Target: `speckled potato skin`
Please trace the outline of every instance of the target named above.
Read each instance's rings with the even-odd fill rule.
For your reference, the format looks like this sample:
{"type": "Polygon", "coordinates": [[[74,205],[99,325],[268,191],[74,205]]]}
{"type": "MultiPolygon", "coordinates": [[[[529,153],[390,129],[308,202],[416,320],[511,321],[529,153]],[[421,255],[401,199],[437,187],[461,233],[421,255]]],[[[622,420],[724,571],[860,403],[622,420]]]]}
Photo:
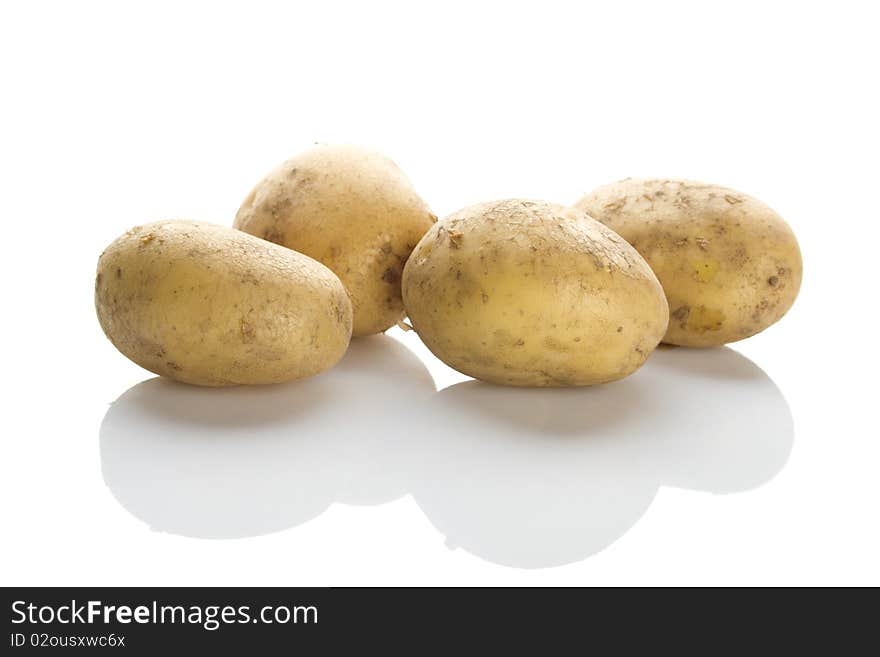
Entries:
{"type": "Polygon", "coordinates": [[[575,205],[611,228],[634,246],[649,263],[666,291],[671,320],[663,342],[682,346],[701,347],[717,346],[746,338],[765,329],[780,319],[793,304],[801,285],[802,261],[797,241],[791,229],[779,215],[761,201],[727,188],[697,182],[654,179],[628,179],[595,189],[575,205]]]}
{"type": "Polygon", "coordinates": [[[432,228],[420,241],[403,271],[403,298],[411,323],[431,352],[456,370],[484,381],[511,386],[583,386],[621,379],[639,368],[664,335],[669,313],[660,284],[644,260],[620,237],[579,210],[544,202],[513,199],[476,205],[460,210],[432,228]]]}
{"type": "Polygon", "coordinates": [[[382,332],[400,321],[404,314],[400,285],[403,267],[413,248],[436,219],[405,175],[394,162],[380,154],[351,146],[319,145],[289,160],[273,171],[252,190],[240,208],[234,222],[236,228],[303,253],[325,264],[339,276],[351,296],[354,313],[353,335],[360,336],[382,332]]]}
{"type": "Polygon", "coordinates": [[[108,338],[125,356],[150,371],[186,383],[208,386],[274,383],[298,379],[321,372],[335,364],[347,350],[351,334],[352,312],[347,293],[338,278],[328,269],[313,259],[227,227],[187,221],[163,221],[133,228],[111,244],[99,258],[94,296],[99,320],[108,338]]]}

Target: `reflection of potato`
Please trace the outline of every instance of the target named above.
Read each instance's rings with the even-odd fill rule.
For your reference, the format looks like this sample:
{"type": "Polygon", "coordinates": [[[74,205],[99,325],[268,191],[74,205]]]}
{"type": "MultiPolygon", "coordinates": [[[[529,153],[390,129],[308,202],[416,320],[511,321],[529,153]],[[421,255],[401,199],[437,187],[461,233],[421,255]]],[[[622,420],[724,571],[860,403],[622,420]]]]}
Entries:
{"type": "Polygon", "coordinates": [[[668,312],[662,289],[649,267],[633,248],[613,232],[579,211],[539,201],[508,200],[466,207],[430,229],[413,252],[404,270],[403,295],[408,315],[421,339],[438,358],[465,374],[494,383],[521,386],[583,386],[622,378],[639,368],[658,343],[667,327],[668,312]]]}
{"type": "Polygon", "coordinates": [[[354,336],[383,332],[403,318],[400,282],[402,269],[412,249],[436,219],[404,174],[393,161],[379,154],[349,146],[321,145],[296,156],[273,171],[253,189],[239,210],[234,224],[236,228],[303,253],[322,262],[339,276],[351,296],[354,312],[354,336]]]}
{"type": "Polygon", "coordinates": [[[413,497],[451,547],[458,547],[489,561],[517,567],[541,568],[579,561],[611,544],[625,533],[648,508],[660,485],[721,493],[749,490],[770,480],[784,465],[792,447],[793,429],[791,416],[782,393],[758,367],[732,349],[692,350],[657,349],[639,373],[612,386],[561,390],[500,388],[471,380],[439,391],[425,411],[424,429],[413,435],[412,453],[418,456],[410,474],[413,497]],[[750,409],[732,417],[730,407],[750,409]]]}
{"type": "Polygon", "coordinates": [[[300,525],[336,503],[377,505],[409,493],[449,543],[488,560],[516,567],[545,567],[578,561],[612,543],[639,519],[661,484],[722,493],[746,490],[769,480],[786,463],[793,435],[791,417],[781,393],[756,366],[732,350],[656,350],[639,375],[610,386],[581,389],[510,389],[468,381],[435,394],[432,380],[419,359],[391,337],[379,336],[355,341],[339,365],[322,376],[279,386],[205,389],[156,378],[131,388],[110,407],[100,428],[101,470],[108,488],[126,510],[155,529],[188,536],[223,538],[264,534],[300,525]],[[731,404],[751,412],[730,415],[731,404]]]}
{"type": "Polygon", "coordinates": [[[435,391],[433,382],[423,363],[398,341],[384,335],[356,340],[338,365],[321,376],[270,387],[243,386],[219,389],[185,386],[159,377],[129,388],[108,410],[99,432],[102,470],[106,485],[126,510],[155,529],[180,535],[209,538],[245,537],[280,531],[313,519],[333,504],[382,504],[405,494],[410,464],[411,427],[423,417],[424,404],[435,391]]]}
{"type": "Polygon", "coordinates": [[[439,391],[427,412],[425,425],[439,428],[413,436],[413,452],[421,456],[411,475],[413,498],[450,547],[459,548],[493,563],[522,568],[541,568],[574,562],[601,550],[622,535],[642,516],[657,492],[657,481],[646,475],[639,454],[646,442],[641,435],[616,430],[616,421],[626,426],[634,408],[655,417],[658,410],[641,374],[613,385],[582,389],[508,389],[472,380],[439,391]]]}
{"type": "Polygon", "coordinates": [[[122,353],[148,370],[183,382],[211,386],[281,382],[305,377],[329,368],[342,357],[350,340],[352,318],[350,301],[339,279],[327,268],[308,257],[226,227],[183,221],[167,221],[136,227],[112,243],[99,259],[95,293],[97,315],[107,336],[122,353]]]}
{"type": "Polygon", "coordinates": [[[789,226],[770,207],[755,199],[727,188],[687,181],[628,179],[596,189],[582,198],[577,206],[621,235],[641,253],[651,266],[662,284],[668,300],[671,321],[663,342],[686,346],[715,346],[749,337],[779,320],[793,304],[801,283],[802,263],[797,241],[789,226]]]}

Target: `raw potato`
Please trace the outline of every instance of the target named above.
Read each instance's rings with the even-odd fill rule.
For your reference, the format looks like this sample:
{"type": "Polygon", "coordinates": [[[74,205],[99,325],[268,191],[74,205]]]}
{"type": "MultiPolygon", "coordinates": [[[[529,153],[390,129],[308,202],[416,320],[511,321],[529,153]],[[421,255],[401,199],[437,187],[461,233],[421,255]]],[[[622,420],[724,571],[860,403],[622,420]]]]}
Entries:
{"type": "Polygon", "coordinates": [[[643,259],[623,239],[582,212],[551,203],[514,199],[477,205],[460,210],[432,228],[418,244],[403,272],[403,299],[413,327],[432,352],[451,367],[476,378],[495,383],[519,386],[583,386],[621,379],[639,368],[664,335],[669,313],[659,282],[643,259]]]}
{"type": "Polygon", "coordinates": [[[182,382],[210,386],[274,383],[302,378],[329,368],[345,354],[351,336],[352,312],[347,293],[338,278],[326,267],[307,257],[227,227],[184,221],[164,221],[134,228],[113,242],[99,258],[95,292],[97,315],[106,335],[123,354],[146,369],[182,382]]]}
{"type": "Polygon", "coordinates": [[[254,188],[239,210],[234,223],[236,228],[303,253],[322,262],[338,275],[350,294],[354,311],[354,336],[360,336],[382,332],[400,321],[404,314],[400,285],[401,271],[411,251],[436,219],[404,174],[393,161],[380,154],[349,146],[321,145],[301,154],[278,167],[254,188]]]}
{"type": "Polygon", "coordinates": [[[780,319],[793,304],[801,284],[802,262],[796,238],[784,220],[763,202],[733,190],[699,182],[653,179],[628,179],[596,189],[575,205],[614,230],[636,248],[652,267],[666,292],[670,311],[670,323],[663,342],[682,346],[709,347],[737,341],[760,332],[780,319]]]}

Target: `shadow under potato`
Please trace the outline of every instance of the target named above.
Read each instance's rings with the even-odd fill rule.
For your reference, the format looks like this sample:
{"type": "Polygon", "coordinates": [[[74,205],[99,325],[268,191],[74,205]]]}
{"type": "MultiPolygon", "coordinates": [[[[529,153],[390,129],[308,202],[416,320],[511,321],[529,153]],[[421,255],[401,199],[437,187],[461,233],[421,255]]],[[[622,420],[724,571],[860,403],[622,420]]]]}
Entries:
{"type": "Polygon", "coordinates": [[[357,339],[336,369],[302,381],[272,386],[214,389],[189,386],[155,378],[136,385],[120,397],[107,412],[100,431],[102,470],[107,485],[125,508],[157,530],[193,537],[230,538],[260,535],[296,526],[322,513],[333,501],[376,504],[394,500],[405,492],[402,473],[395,470],[405,425],[395,414],[397,407],[420,408],[435,390],[433,381],[421,361],[396,341],[385,336],[357,339]]]}
{"type": "Polygon", "coordinates": [[[575,562],[599,551],[624,534],[645,513],[661,484],[723,494],[750,489],[770,480],[786,463],[794,439],[790,411],[780,391],[760,369],[735,351],[725,348],[708,350],[663,350],[655,352],[641,371],[623,381],[603,387],[568,391],[506,389],[477,382],[461,383],[439,392],[431,403],[435,425],[446,419],[441,430],[422,435],[417,448],[421,467],[413,467],[412,489],[417,503],[450,543],[492,562],[519,567],[545,567],[575,562]]]}
{"type": "Polygon", "coordinates": [[[449,542],[489,561],[517,567],[546,567],[582,560],[618,539],[643,515],[661,484],[721,493],[747,490],[772,478],[785,464],[794,438],[791,416],[783,396],[770,379],[748,359],[727,348],[706,350],[658,349],[640,371],[621,382],[584,389],[532,389],[506,388],[470,381],[437,392],[422,362],[393,338],[378,336],[356,340],[339,366],[310,380],[263,388],[201,389],[154,378],[133,387],[111,406],[101,427],[100,444],[104,480],[123,507],[158,530],[193,537],[228,538],[260,535],[297,526],[319,515],[333,503],[382,504],[409,493],[449,542]]]}

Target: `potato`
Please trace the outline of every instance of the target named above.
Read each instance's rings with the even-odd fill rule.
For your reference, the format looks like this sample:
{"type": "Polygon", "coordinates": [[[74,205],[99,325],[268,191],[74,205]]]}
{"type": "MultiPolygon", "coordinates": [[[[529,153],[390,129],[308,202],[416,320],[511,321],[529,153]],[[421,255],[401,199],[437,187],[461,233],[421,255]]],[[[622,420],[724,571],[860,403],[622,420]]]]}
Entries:
{"type": "Polygon", "coordinates": [[[354,311],[354,336],[360,336],[382,332],[400,321],[404,315],[400,285],[401,271],[412,249],[436,219],[404,174],[394,162],[380,154],[350,146],[320,145],[286,162],[272,172],[253,189],[239,210],[234,222],[236,228],[303,253],[322,262],[338,275],[350,294],[354,311]]]}
{"type": "Polygon", "coordinates": [[[780,319],[793,304],[801,284],[802,262],[796,238],[784,220],[764,203],[734,190],[698,182],[654,179],[627,179],[597,189],[583,197],[576,206],[618,233],[638,250],[654,270],[664,289],[670,309],[670,323],[663,342],[683,346],[710,347],[740,340],[760,332],[780,319]]]}
{"type": "Polygon", "coordinates": [[[432,353],[455,369],[488,382],[518,386],[581,386],[616,380],[639,368],[667,330],[668,310],[659,282],[643,259],[623,239],[582,212],[551,203],[515,199],[481,204],[460,210],[432,228],[418,244],[403,272],[403,298],[412,325],[432,353]]]}
{"type": "Polygon", "coordinates": [[[329,269],[305,256],[227,227],[186,221],[164,221],[134,228],[109,245],[98,261],[95,291],[97,315],[106,335],[123,354],[146,369],[182,382],[210,386],[274,383],[302,378],[329,368],[345,354],[351,335],[352,309],[343,285],[329,269]]]}

